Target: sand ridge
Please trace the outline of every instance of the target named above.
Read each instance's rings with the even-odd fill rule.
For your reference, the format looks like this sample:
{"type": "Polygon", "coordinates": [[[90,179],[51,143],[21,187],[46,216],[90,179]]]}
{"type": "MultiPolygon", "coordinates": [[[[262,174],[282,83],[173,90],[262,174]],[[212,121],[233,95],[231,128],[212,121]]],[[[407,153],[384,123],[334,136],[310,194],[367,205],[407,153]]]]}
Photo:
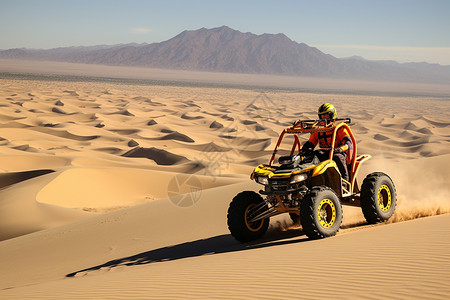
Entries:
{"type": "Polygon", "coordinates": [[[164,298],[255,298],[273,298],[280,294],[271,288],[274,279],[282,288],[284,297],[298,295],[291,287],[292,280],[305,283],[303,297],[312,299],[320,281],[316,270],[326,268],[325,255],[333,261],[333,287],[323,292],[330,297],[334,291],[341,297],[360,298],[370,291],[373,298],[390,297],[408,299],[413,295],[444,299],[448,292],[444,282],[448,281],[448,215],[406,222],[421,217],[449,213],[450,144],[450,101],[444,99],[429,97],[397,97],[345,94],[309,93],[284,90],[126,84],[97,82],[37,81],[4,79],[0,83],[0,238],[1,298],[48,298],[51,290],[55,298],[100,297],[108,298],[141,297],[150,294],[164,298]],[[398,190],[399,204],[391,223],[367,227],[359,208],[345,207],[343,228],[335,238],[312,242],[307,240],[300,229],[283,216],[273,220],[267,238],[250,245],[238,245],[229,235],[226,226],[226,211],[231,198],[242,190],[257,190],[261,187],[249,180],[250,173],[256,165],[268,162],[279,132],[297,119],[316,118],[316,109],[322,102],[332,102],[342,117],[351,117],[359,151],[374,156],[361,169],[358,180],[373,171],[384,171],[392,177],[398,190]],[[385,282],[385,292],[368,286],[362,278],[380,284],[385,282]],[[402,286],[386,283],[386,274],[401,281],[402,286]],[[241,285],[256,273],[257,281],[241,285]],[[427,236],[416,241],[414,231],[427,236]],[[327,254],[325,250],[331,248],[338,252],[327,254]]]}

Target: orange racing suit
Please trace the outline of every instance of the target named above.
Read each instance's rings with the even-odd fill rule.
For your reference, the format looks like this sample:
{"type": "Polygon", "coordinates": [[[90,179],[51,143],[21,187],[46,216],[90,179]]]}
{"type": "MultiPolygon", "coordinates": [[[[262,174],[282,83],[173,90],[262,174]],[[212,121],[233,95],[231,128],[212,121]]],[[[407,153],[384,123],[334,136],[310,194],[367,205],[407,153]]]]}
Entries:
{"type": "MultiPolygon", "coordinates": [[[[351,162],[352,156],[353,144],[349,133],[346,128],[341,127],[337,130],[335,145],[335,149],[343,149],[339,148],[346,145],[346,150],[340,152],[336,151],[334,152],[333,159],[336,163],[343,179],[349,181],[348,166],[351,162]]],[[[330,150],[332,143],[333,130],[329,132],[315,132],[311,133],[309,140],[303,145],[302,150],[304,152],[312,151],[318,143],[322,150],[330,150]]],[[[322,151],[318,154],[320,161],[328,159],[329,152],[327,151],[325,153],[322,151]]]]}

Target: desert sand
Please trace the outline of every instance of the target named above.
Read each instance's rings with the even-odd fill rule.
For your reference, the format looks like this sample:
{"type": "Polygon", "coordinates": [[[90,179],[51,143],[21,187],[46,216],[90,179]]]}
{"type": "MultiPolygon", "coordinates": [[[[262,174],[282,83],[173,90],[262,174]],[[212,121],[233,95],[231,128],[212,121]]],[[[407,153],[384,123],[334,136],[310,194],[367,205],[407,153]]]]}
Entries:
{"type": "Polygon", "coordinates": [[[448,299],[450,273],[450,97],[440,94],[395,95],[323,91],[317,92],[256,87],[197,86],[193,84],[159,84],[78,80],[40,80],[10,76],[0,82],[0,299],[212,299],[257,299],[334,297],[340,299],[448,299]],[[390,174],[396,185],[399,202],[395,215],[386,223],[368,226],[359,208],[344,206],[344,225],[335,237],[311,242],[285,215],[272,218],[268,234],[260,240],[241,245],[229,235],[226,223],[227,208],[234,195],[244,190],[258,191],[261,187],[248,179],[252,169],[260,163],[267,163],[280,131],[297,119],[315,119],[317,107],[326,101],[336,105],[339,116],[353,118],[352,130],[358,140],[358,152],[373,155],[358,174],[360,183],[369,172],[380,171],[390,174]]]}

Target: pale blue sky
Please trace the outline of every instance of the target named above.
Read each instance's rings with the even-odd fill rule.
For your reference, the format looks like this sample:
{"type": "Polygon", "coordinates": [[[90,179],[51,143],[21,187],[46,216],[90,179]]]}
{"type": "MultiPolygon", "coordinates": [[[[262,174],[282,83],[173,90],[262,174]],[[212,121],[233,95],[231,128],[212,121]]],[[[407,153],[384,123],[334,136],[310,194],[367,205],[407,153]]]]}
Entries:
{"type": "Polygon", "coordinates": [[[314,46],[326,53],[339,57],[359,55],[369,59],[390,59],[402,62],[413,61],[422,61],[450,65],[450,0],[323,0],[293,1],[289,0],[267,1],[261,0],[219,1],[193,0],[189,1],[173,0],[149,1],[135,0],[0,0],[0,49],[21,48],[50,48],[72,46],[128,43],[159,42],[169,39],[186,29],[193,30],[203,27],[210,28],[226,25],[241,32],[264,33],[284,33],[292,40],[314,46]]]}

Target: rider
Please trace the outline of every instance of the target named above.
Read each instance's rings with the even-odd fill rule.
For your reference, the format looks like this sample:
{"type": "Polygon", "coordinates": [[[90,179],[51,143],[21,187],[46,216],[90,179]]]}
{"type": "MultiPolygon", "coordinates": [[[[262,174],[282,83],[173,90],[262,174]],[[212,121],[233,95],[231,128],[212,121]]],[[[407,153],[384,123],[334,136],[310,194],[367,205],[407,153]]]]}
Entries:
{"type": "MultiPolygon", "coordinates": [[[[343,179],[349,181],[349,174],[347,166],[350,164],[353,147],[353,144],[347,129],[341,126],[337,131],[333,159],[336,163],[343,179]]],[[[331,141],[333,133],[332,131],[330,132],[313,132],[307,142],[303,145],[302,150],[303,153],[312,152],[317,144],[318,142],[321,149],[329,149],[332,143],[331,141]]],[[[335,107],[332,104],[326,103],[319,106],[318,113],[319,119],[323,120],[329,124],[335,122],[337,115],[335,107]]],[[[329,155],[329,151],[319,151],[318,156],[321,161],[328,159],[329,155]]]]}

